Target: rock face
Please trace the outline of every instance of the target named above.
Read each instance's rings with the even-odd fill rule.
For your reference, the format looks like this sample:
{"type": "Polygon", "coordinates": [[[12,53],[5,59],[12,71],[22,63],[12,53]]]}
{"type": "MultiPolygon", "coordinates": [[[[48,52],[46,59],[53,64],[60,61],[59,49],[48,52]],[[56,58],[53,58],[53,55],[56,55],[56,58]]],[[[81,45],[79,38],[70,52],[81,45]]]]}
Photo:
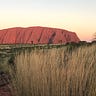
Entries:
{"type": "Polygon", "coordinates": [[[30,44],[57,44],[62,43],[75,42],[77,43],[81,40],[77,37],[76,33],[68,31],[63,29],[53,28],[43,27],[38,26],[34,27],[22,28],[20,27],[12,28],[0,30],[0,44],[16,44],[20,43],[27,44],[25,43],[30,44]]]}

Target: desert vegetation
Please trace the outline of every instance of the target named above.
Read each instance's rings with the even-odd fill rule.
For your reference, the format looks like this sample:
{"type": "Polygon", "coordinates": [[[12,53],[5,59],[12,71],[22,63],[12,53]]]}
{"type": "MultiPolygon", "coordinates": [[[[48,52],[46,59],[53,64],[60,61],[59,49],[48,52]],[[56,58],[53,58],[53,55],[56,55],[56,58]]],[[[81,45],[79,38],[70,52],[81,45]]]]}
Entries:
{"type": "MultiPolygon", "coordinates": [[[[41,46],[25,47],[16,48],[10,47],[13,49],[10,49],[12,54],[8,54],[11,55],[2,61],[6,60],[6,63],[4,61],[4,65],[1,69],[7,72],[10,73],[11,79],[10,81],[11,91],[14,95],[15,96],[96,96],[96,43],[88,44],[86,42],[82,42],[78,44],[72,43],[65,45],[51,45],[41,46]],[[6,70],[4,70],[6,64],[6,67],[7,65],[6,70]]],[[[1,60],[0,62],[0,68],[1,66],[1,60]]]]}

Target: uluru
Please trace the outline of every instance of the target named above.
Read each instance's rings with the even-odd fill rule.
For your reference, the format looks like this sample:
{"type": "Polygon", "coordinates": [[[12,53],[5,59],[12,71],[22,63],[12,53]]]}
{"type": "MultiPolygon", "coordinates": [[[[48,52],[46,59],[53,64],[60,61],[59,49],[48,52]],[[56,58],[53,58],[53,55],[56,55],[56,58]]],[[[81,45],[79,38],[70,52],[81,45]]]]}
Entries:
{"type": "Polygon", "coordinates": [[[60,43],[65,44],[69,42],[73,42],[78,43],[80,40],[75,32],[68,31],[63,29],[55,28],[47,27],[36,26],[32,27],[26,27],[28,28],[19,27],[11,28],[0,30],[0,44],[62,44],[60,43]]]}

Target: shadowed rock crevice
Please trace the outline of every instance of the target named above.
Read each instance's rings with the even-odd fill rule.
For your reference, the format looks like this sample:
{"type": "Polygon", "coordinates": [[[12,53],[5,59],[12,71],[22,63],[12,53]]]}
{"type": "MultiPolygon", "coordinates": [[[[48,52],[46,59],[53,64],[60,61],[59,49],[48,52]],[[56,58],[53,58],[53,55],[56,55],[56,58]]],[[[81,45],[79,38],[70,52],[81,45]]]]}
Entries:
{"type": "Polygon", "coordinates": [[[38,42],[39,44],[41,39],[41,38],[43,34],[43,30],[45,29],[43,29],[39,37],[38,42]]]}
{"type": "Polygon", "coordinates": [[[56,35],[55,31],[49,39],[48,44],[53,44],[53,41],[56,35]]]}

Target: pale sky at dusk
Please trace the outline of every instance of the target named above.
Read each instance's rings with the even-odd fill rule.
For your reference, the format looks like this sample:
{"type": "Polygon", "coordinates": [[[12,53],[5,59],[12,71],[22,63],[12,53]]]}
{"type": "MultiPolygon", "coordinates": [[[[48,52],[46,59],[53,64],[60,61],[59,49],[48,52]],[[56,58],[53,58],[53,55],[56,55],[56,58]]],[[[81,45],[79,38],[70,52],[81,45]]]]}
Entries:
{"type": "Polygon", "coordinates": [[[8,28],[13,27],[23,27],[40,26],[53,27],[58,28],[62,28],[71,31],[76,32],[78,36],[81,40],[85,40],[90,41],[92,38],[94,32],[95,34],[96,30],[96,0],[0,0],[0,29],[8,28]]]}

